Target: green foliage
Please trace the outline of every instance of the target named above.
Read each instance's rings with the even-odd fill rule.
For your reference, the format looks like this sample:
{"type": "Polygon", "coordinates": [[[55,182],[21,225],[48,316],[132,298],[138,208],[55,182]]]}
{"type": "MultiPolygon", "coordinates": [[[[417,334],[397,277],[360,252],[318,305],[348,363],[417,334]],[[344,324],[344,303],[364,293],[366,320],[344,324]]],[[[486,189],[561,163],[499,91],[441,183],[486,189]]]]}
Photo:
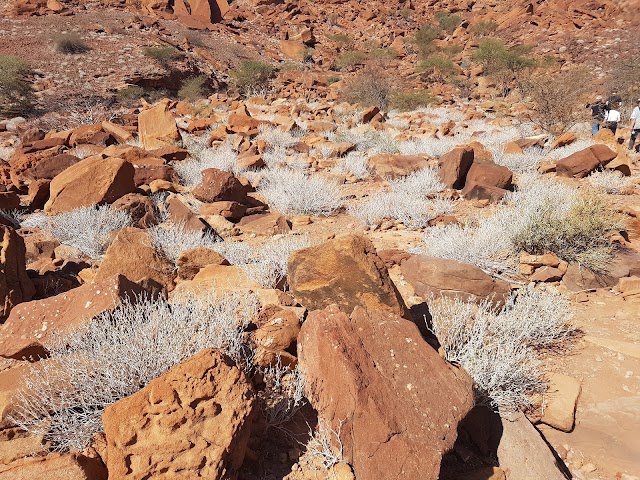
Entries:
{"type": "Polygon", "coordinates": [[[376,106],[383,110],[388,106],[393,90],[393,86],[391,78],[382,70],[373,66],[368,66],[362,70],[353,78],[345,82],[345,85],[341,93],[344,99],[350,103],[358,103],[364,106],[376,106]]]}
{"type": "Polygon", "coordinates": [[[607,204],[602,196],[592,193],[585,193],[573,204],[568,212],[560,215],[557,205],[548,204],[542,208],[540,213],[533,219],[527,227],[514,238],[514,246],[531,254],[542,254],[550,251],[556,253],[561,259],[572,262],[576,262],[596,272],[604,270],[609,263],[613,255],[613,251],[609,241],[609,235],[621,227],[620,219],[607,204]]]}
{"type": "Polygon", "coordinates": [[[89,48],[88,46],[77,33],[71,33],[55,36],[53,39],[55,50],[60,53],[67,54],[78,54],[86,52],[89,48]]]}
{"type": "Polygon", "coordinates": [[[424,74],[428,79],[440,82],[444,82],[457,73],[454,62],[449,59],[441,57],[432,57],[428,57],[421,61],[417,69],[424,74]]]}
{"type": "Polygon", "coordinates": [[[491,75],[505,71],[515,72],[530,67],[534,67],[537,63],[536,59],[529,56],[533,47],[520,45],[508,48],[502,40],[494,38],[487,38],[480,41],[478,49],[474,52],[473,59],[484,66],[485,74],[491,75]]]}
{"type": "Polygon", "coordinates": [[[353,41],[351,37],[345,34],[344,34],[338,33],[340,34],[331,34],[327,35],[327,38],[338,43],[341,43],[347,45],[352,43],[353,41]]]}
{"type": "Polygon", "coordinates": [[[451,13],[447,11],[440,11],[435,13],[435,18],[439,25],[441,29],[448,33],[453,32],[462,22],[462,18],[459,16],[451,13]]]}
{"type": "Polygon", "coordinates": [[[434,51],[433,41],[441,37],[441,30],[434,26],[429,24],[424,24],[414,35],[413,42],[418,50],[419,54],[422,56],[427,56],[434,51]]]}
{"type": "Polygon", "coordinates": [[[397,14],[401,17],[405,19],[409,19],[411,18],[413,14],[413,10],[408,8],[404,8],[397,11],[397,14]]]}
{"type": "Polygon", "coordinates": [[[453,56],[456,55],[464,50],[464,48],[462,45],[454,44],[455,45],[450,45],[443,48],[440,50],[445,54],[453,56]]]}
{"type": "Polygon", "coordinates": [[[33,106],[34,96],[32,86],[27,77],[31,72],[30,66],[23,60],[14,56],[4,55],[0,55],[0,113],[10,115],[20,114],[28,112],[33,106]]]}
{"type": "Polygon", "coordinates": [[[476,35],[481,37],[489,35],[497,30],[498,25],[496,22],[483,20],[471,27],[471,31],[476,35]]]}
{"type": "Polygon", "coordinates": [[[117,100],[122,103],[126,104],[138,101],[141,98],[145,96],[145,90],[143,87],[136,85],[131,85],[117,91],[115,95],[117,100]]]}
{"type": "Polygon", "coordinates": [[[172,46],[158,46],[154,47],[148,47],[143,49],[143,55],[153,59],[161,63],[161,64],[165,64],[181,59],[183,55],[179,50],[172,46]]]}
{"type": "Polygon", "coordinates": [[[415,110],[418,108],[440,103],[441,99],[438,97],[425,90],[414,90],[410,91],[400,91],[392,95],[391,102],[390,104],[392,108],[403,111],[410,111],[415,110]]]}
{"type": "Polygon", "coordinates": [[[266,88],[275,73],[275,68],[268,64],[255,60],[246,60],[241,63],[239,67],[230,72],[232,78],[236,87],[243,92],[247,94],[260,89],[266,88]]]}
{"type": "Polygon", "coordinates": [[[344,53],[338,56],[335,61],[335,67],[339,70],[347,69],[355,66],[364,64],[368,58],[368,55],[364,52],[356,50],[352,50],[344,53]]]}
{"type": "Polygon", "coordinates": [[[205,75],[200,75],[198,76],[192,77],[185,80],[178,92],[178,97],[185,100],[194,101],[206,97],[209,90],[209,78],[205,75]]]}
{"type": "Polygon", "coordinates": [[[340,81],[340,78],[336,76],[332,76],[327,78],[327,84],[331,85],[332,84],[337,82],[340,81]]]}

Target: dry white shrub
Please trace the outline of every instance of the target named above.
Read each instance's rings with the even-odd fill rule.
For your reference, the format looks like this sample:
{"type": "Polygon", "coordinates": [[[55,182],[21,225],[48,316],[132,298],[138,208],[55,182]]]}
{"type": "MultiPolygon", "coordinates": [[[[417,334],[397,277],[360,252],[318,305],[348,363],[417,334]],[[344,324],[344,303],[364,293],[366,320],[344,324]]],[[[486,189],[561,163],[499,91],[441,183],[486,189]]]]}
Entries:
{"type": "Polygon", "coordinates": [[[219,297],[212,291],[202,295],[182,297],[169,303],[161,299],[139,298],[132,302],[126,301],[113,311],[100,314],[86,326],[47,346],[51,356],[49,360],[36,362],[24,379],[24,385],[17,396],[17,403],[14,421],[25,430],[44,437],[55,451],[81,450],[90,444],[93,435],[102,431],[101,415],[106,407],[144,387],[147,383],[203,349],[210,348],[220,349],[242,365],[250,356],[244,343],[242,332],[256,314],[258,302],[255,297],[228,292],[219,297]]]}
{"type": "Polygon", "coordinates": [[[633,192],[633,187],[637,182],[637,180],[633,178],[623,176],[621,172],[613,170],[606,170],[604,171],[597,171],[588,176],[589,182],[596,188],[610,194],[629,194],[633,192]]]}
{"type": "Polygon", "coordinates": [[[398,143],[399,152],[404,155],[428,155],[434,157],[439,157],[450,151],[458,145],[465,143],[466,139],[458,136],[438,138],[435,138],[431,136],[421,136],[409,140],[398,143]]]}
{"type": "Polygon", "coordinates": [[[568,301],[557,293],[528,289],[511,297],[502,310],[498,310],[490,303],[477,304],[444,298],[429,303],[432,316],[432,329],[444,350],[448,361],[459,364],[473,377],[478,402],[506,412],[521,409],[531,404],[530,395],[544,392],[546,384],[539,358],[540,352],[564,347],[576,331],[571,322],[571,314],[568,301]]]}
{"type": "Polygon", "coordinates": [[[335,465],[343,461],[343,444],[341,438],[341,434],[342,420],[340,423],[337,431],[331,428],[327,422],[320,420],[314,432],[309,426],[309,431],[310,439],[306,446],[306,452],[314,459],[318,461],[323,465],[325,469],[329,469],[335,465]]]}
{"type": "Polygon", "coordinates": [[[282,235],[271,238],[258,247],[254,247],[242,242],[221,242],[212,247],[232,264],[239,266],[246,272],[249,277],[265,288],[275,288],[287,276],[288,260],[290,254],[294,251],[309,247],[313,244],[307,235],[282,235]]]}
{"type": "Polygon", "coordinates": [[[42,213],[38,213],[27,216],[21,221],[21,226],[27,228],[39,228],[56,238],[63,244],[76,248],[85,255],[94,260],[99,259],[109,245],[111,233],[131,224],[131,218],[126,212],[112,209],[108,204],[101,206],[83,207],[66,212],[51,216],[42,213]]]}
{"type": "Polygon", "coordinates": [[[542,254],[549,251],[570,262],[576,262],[596,272],[606,269],[613,255],[613,248],[608,240],[611,234],[622,226],[620,219],[602,197],[591,191],[578,191],[565,184],[533,174],[521,176],[517,190],[505,196],[505,204],[498,208],[495,214],[487,218],[479,218],[464,225],[450,225],[432,228],[427,231],[424,238],[427,253],[433,256],[452,259],[474,264],[491,273],[514,272],[517,266],[519,252],[523,250],[532,254],[542,254]]]}
{"type": "Polygon", "coordinates": [[[426,226],[430,220],[441,214],[451,212],[454,204],[449,200],[436,198],[431,200],[428,196],[444,189],[445,185],[440,181],[436,170],[427,168],[400,179],[389,181],[391,192],[380,192],[371,196],[366,200],[349,208],[349,213],[369,225],[377,224],[384,219],[392,219],[400,221],[406,226],[412,228],[421,228],[426,226]]]}
{"type": "Polygon", "coordinates": [[[342,157],[337,160],[335,169],[337,172],[351,175],[357,179],[360,180],[370,177],[371,173],[366,156],[361,152],[349,152],[346,156],[342,157]]]}
{"type": "Polygon", "coordinates": [[[357,152],[366,152],[370,155],[386,153],[400,153],[397,142],[389,133],[356,127],[352,129],[342,130],[334,132],[327,132],[326,136],[329,141],[337,143],[342,143],[344,142],[354,144],[357,152]]]}
{"type": "Polygon", "coordinates": [[[495,152],[493,160],[496,164],[507,167],[513,172],[517,174],[536,172],[541,163],[545,158],[545,154],[543,148],[531,148],[522,153],[508,154],[501,152],[495,152]]]}
{"type": "Polygon", "coordinates": [[[285,214],[330,215],[342,205],[342,192],[337,182],[320,174],[308,175],[301,171],[290,169],[274,168],[266,171],[258,186],[258,190],[264,197],[272,208],[285,214]]]}
{"type": "Polygon", "coordinates": [[[185,185],[194,186],[200,183],[202,179],[202,171],[211,168],[215,168],[226,171],[231,172],[235,175],[242,173],[243,169],[237,163],[238,154],[232,147],[230,143],[226,142],[215,148],[210,148],[198,143],[191,143],[189,152],[192,158],[178,162],[173,166],[185,185]]]}
{"type": "Polygon", "coordinates": [[[184,224],[157,225],[147,231],[156,250],[177,266],[178,256],[184,251],[202,247],[212,249],[223,240],[217,234],[207,231],[203,232],[187,228],[184,224]]]}
{"type": "Polygon", "coordinates": [[[304,378],[298,368],[291,368],[282,366],[279,356],[276,365],[260,369],[265,387],[258,395],[261,409],[266,421],[267,428],[282,428],[284,424],[291,420],[298,411],[305,405],[306,401],[304,395],[304,378]]]}
{"type": "Polygon", "coordinates": [[[300,140],[307,132],[297,128],[289,132],[285,131],[278,127],[271,126],[266,124],[263,124],[258,127],[260,133],[257,137],[257,139],[263,140],[274,148],[289,148],[300,142],[300,140]]]}
{"type": "Polygon", "coordinates": [[[573,143],[569,145],[555,149],[549,151],[546,157],[552,160],[560,160],[569,156],[574,153],[578,152],[595,144],[594,140],[590,138],[585,139],[579,139],[573,143]]]}

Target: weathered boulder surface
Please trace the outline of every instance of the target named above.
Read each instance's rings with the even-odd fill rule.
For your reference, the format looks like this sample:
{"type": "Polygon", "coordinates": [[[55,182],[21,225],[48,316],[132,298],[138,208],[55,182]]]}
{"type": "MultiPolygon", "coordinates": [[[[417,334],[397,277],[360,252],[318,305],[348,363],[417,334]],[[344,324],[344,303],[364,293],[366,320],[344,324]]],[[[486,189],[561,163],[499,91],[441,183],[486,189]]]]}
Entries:
{"type": "Polygon", "coordinates": [[[423,338],[415,324],[384,310],[368,310],[356,306],[350,317],[334,305],[325,309],[311,312],[303,325],[298,338],[299,365],[306,378],[306,393],[321,422],[325,422],[340,435],[344,448],[344,460],[351,464],[359,480],[394,478],[423,480],[438,478],[442,455],[455,444],[458,424],[473,407],[472,381],[465,372],[446,363],[423,338]]]}
{"type": "Polygon", "coordinates": [[[254,412],[255,395],[252,385],[243,372],[219,352],[209,349],[200,352],[149,383],[141,390],[107,407],[102,416],[106,438],[106,460],[110,480],[140,480],[148,478],[183,478],[234,479],[243,462],[254,412]]]}
{"type": "Polygon", "coordinates": [[[552,452],[537,430],[521,412],[508,416],[502,416],[502,433],[497,450],[498,461],[501,468],[509,473],[507,478],[522,480],[567,480],[561,472],[552,452]]]}
{"type": "Polygon", "coordinates": [[[46,479],[71,480],[107,480],[108,473],[104,465],[99,459],[88,457],[78,453],[61,454],[55,453],[42,457],[25,457],[0,468],[0,480],[23,480],[46,479]]]}
{"type": "Polygon", "coordinates": [[[556,171],[558,176],[580,178],[586,177],[597,168],[605,166],[618,155],[606,145],[596,144],[572,154],[556,163],[556,171]]]}
{"type": "Polygon", "coordinates": [[[0,306],[0,320],[6,318],[14,307],[23,302],[30,301],[36,291],[31,280],[27,275],[25,258],[26,250],[25,243],[22,237],[16,233],[13,229],[7,226],[0,225],[0,299],[2,303],[0,306]]]}
{"type": "Polygon", "coordinates": [[[429,164],[427,159],[423,156],[411,155],[389,154],[372,155],[368,159],[368,165],[375,174],[385,178],[395,179],[409,175],[423,168],[427,168],[429,164]]]}
{"type": "Polygon", "coordinates": [[[571,432],[574,426],[576,406],[581,390],[581,385],[579,380],[569,376],[557,373],[552,373],[549,379],[549,387],[546,393],[543,414],[541,418],[542,422],[548,425],[565,432],[571,432]]]}
{"type": "Polygon", "coordinates": [[[232,173],[214,168],[210,168],[202,171],[202,181],[193,189],[192,194],[199,200],[203,202],[209,203],[221,201],[234,201],[240,203],[246,202],[246,198],[248,190],[232,173]]]}
{"type": "Polygon", "coordinates": [[[27,356],[44,354],[46,341],[53,334],[68,331],[80,326],[100,313],[114,308],[126,297],[133,298],[143,292],[142,288],[121,275],[98,283],[86,284],[61,294],[45,299],[22,303],[12,310],[7,320],[0,328],[0,356],[20,359],[27,356]]]}
{"type": "Polygon", "coordinates": [[[474,162],[474,151],[472,147],[467,146],[463,147],[456,147],[451,151],[441,156],[438,162],[440,169],[440,177],[443,183],[449,188],[462,189],[465,185],[467,174],[469,170],[474,162]]]}
{"type": "Polygon", "coordinates": [[[474,162],[471,166],[467,174],[466,180],[466,184],[474,183],[508,190],[512,188],[513,173],[506,167],[492,163],[487,162],[483,163],[474,162]]]}
{"type": "Polygon", "coordinates": [[[168,108],[167,102],[161,102],[150,108],[138,113],[138,130],[139,138],[146,150],[156,149],[169,146],[180,138],[174,116],[171,113],[168,108]]]}
{"type": "Polygon", "coordinates": [[[170,261],[156,251],[149,236],[145,230],[129,227],[125,227],[118,232],[105,253],[104,258],[96,274],[95,281],[103,281],[116,275],[123,275],[135,283],[146,279],[151,280],[168,290],[173,289],[173,280],[175,276],[174,267],[170,261]]]}
{"type": "Polygon", "coordinates": [[[45,205],[45,211],[54,214],[68,211],[81,207],[85,207],[105,203],[112,203],[121,197],[135,190],[134,177],[134,168],[132,164],[119,158],[112,158],[90,157],[74,164],[53,178],[50,185],[50,196],[48,201],[45,205]]]}
{"type": "Polygon", "coordinates": [[[378,256],[370,240],[361,235],[349,234],[326,242],[322,244],[293,252],[289,257],[288,272],[288,283],[292,293],[298,302],[310,310],[322,309],[332,304],[338,304],[343,311],[351,312],[357,305],[373,310],[384,309],[397,315],[409,318],[405,304],[390,278],[384,262],[378,256]]]}
{"type": "Polygon", "coordinates": [[[416,294],[424,298],[435,297],[459,298],[465,301],[471,301],[479,303],[486,299],[502,305],[510,293],[510,285],[505,281],[494,279],[476,266],[452,260],[420,255],[413,255],[401,264],[401,271],[405,279],[414,289],[416,294]]]}

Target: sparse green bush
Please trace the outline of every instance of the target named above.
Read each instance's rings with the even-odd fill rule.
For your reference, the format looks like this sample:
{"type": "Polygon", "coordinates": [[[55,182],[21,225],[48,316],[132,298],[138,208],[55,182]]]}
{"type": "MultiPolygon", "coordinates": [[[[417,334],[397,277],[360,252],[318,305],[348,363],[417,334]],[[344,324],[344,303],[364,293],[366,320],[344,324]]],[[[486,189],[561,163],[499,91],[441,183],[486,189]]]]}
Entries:
{"type": "Polygon", "coordinates": [[[156,46],[152,47],[147,47],[143,49],[143,55],[144,55],[157,61],[164,65],[177,60],[181,59],[183,55],[179,50],[172,46],[156,46]]]}
{"type": "Polygon", "coordinates": [[[507,47],[502,40],[494,38],[487,38],[480,41],[478,48],[474,53],[473,59],[483,65],[485,74],[491,75],[506,71],[516,72],[525,68],[534,67],[537,63],[535,58],[531,57],[532,46],[519,45],[509,48],[507,47]]]}
{"type": "Polygon", "coordinates": [[[34,96],[31,82],[26,77],[31,73],[31,69],[27,62],[15,56],[0,55],[0,113],[10,115],[21,114],[29,111],[33,106],[34,96]]]}
{"type": "Polygon", "coordinates": [[[209,78],[205,75],[200,75],[198,76],[192,77],[185,80],[178,92],[178,96],[182,99],[193,101],[206,97],[209,90],[209,78]]]}
{"type": "Polygon", "coordinates": [[[441,37],[441,30],[434,26],[429,24],[424,24],[415,34],[412,42],[416,47],[420,56],[427,56],[434,51],[433,41],[441,37]]]}
{"type": "Polygon", "coordinates": [[[448,11],[440,11],[435,13],[435,18],[442,30],[448,33],[452,32],[462,23],[462,19],[460,16],[453,14],[448,11]]]}
{"type": "Polygon", "coordinates": [[[483,20],[471,27],[471,31],[476,35],[483,37],[489,35],[497,30],[498,24],[494,21],[489,21],[483,20]]]}
{"type": "Polygon", "coordinates": [[[126,87],[118,90],[115,94],[117,100],[123,103],[129,103],[134,102],[145,96],[145,89],[137,85],[130,85],[126,87]]]}
{"type": "Polygon", "coordinates": [[[239,67],[232,71],[230,73],[236,87],[244,93],[248,93],[268,87],[269,83],[275,72],[275,68],[268,64],[255,60],[246,60],[241,63],[239,67]]]}
{"type": "Polygon", "coordinates": [[[57,52],[65,54],[78,54],[86,52],[89,48],[87,44],[81,38],[77,33],[69,33],[67,34],[62,34],[54,37],[53,40],[54,45],[57,52]]]}
{"type": "Polygon", "coordinates": [[[347,45],[352,44],[353,40],[349,35],[338,33],[340,34],[333,34],[327,35],[327,38],[338,43],[339,43],[347,45]]]}
{"type": "Polygon", "coordinates": [[[419,63],[418,70],[421,72],[430,80],[440,82],[445,82],[457,73],[454,62],[446,58],[440,57],[427,57],[419,63]]]}
{"type": "Polygon", "coordinates": [[[392,108],[404,111],[411,111],[418,108],[440,103],[440,98],[425,90],[419,91],[404,91],[393,93],[390,104],[392,108]]]}
{"type": "Polygon", "coordinates": [[[364,52],[356,50],[352,50],[344,53],[338,56],[335,61],[335,65],[338,70],[341,70],[363,64],[368,60],[368,55],[364,52]]]}
{"type": "Polygon", "coordinates": [[[334,76],[332,76],[327,78],[327,84],[329,84],[329,85],[337,82],[340,81],[340,77],[334,76]]]}
{"type": "Polygon", "coordinates": [[[388,106],[393,90],[393,86],[391,78],[378,68],[372,67],[367,67],[361,71],[354,77],[346,81],[342,91],[342,95],[347,102],[354,103],[358,103],[364,106],[376,106],[384,110],[388,106]]]}

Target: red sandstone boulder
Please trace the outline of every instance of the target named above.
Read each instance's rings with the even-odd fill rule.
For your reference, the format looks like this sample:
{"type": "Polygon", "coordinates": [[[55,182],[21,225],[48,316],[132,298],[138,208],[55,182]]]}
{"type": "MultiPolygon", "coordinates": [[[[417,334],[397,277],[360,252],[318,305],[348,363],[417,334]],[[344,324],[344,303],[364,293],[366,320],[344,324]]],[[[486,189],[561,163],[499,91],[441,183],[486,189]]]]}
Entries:
{"type": "Polygon", "coordinates": [[[0,328],[0,356],[19,359],[32,355],[43,355],[46,351],[46,343],[51,335],[72,330],[84,324],[100,313],[115,308],[125,296],[131,298],[144,291],[138,286],[121,275],[98,283],[86,284],[61,294],[46,299],[22,303],[12,310],[7,320],[0,328]]]}
{"type": "Polygon", "coordinates": [[[414,255],[401,264],[401,271],[405,279],[414,289],[416,294],[426,299],[433,295],[437,297],[459,298],[465,301],[481,302],[486,299],[502,305],[510,293],[510,287],[508,283],[501,280],[496,280],[476,266],[452,260],[418,255],[414,255]]]}
{"type": "Polygon", "coordinates": [[[168,109],[167,102],[161,102],[156,105],[139,113],[138,118],[138,132],[139,138],[143,145],[147,150],[169,146],[180,138],[174,117],[168,109]]]}
{"type": "Polygon", "coordinates": [[[474,161],[474,151],[472,147],[458,147],[440,157],[438,162],[440,169],[440,177],[444,184],[449,188],[462,189],[465,185],[467,174],[474,161]]]}
{"type": "Polygon", "coordinates": [[[99,157],[90,157],[71,166],[55,177],[50,184],[50,197],[45,206],[45,211],[54,214],[69,211],[76,208],[105,203],[111,203],[123,196],[134,191],[134,168],[131,163],[118,158],[111,158],[103,159],[99,157]]]}
{"type": "Polygon", "coordinates": [[[416,325],[387,311],[356,308],[349,317],[334,305],[322,310],[311,312],[303,325],[298,338],[299,367],[305,376],[306,393],[312,406],[318,411],[319,420],[340,434],[345,461],[353,466],[355,477],[360,480],[398,479],[409,480],[438,479],[442,455],[455,444],[458,424],[473,407],[474,401],[471,380],[465,372],[445,362],[431,346],[425,342],[416,325]]]}
{"type": "Polygon", "coordinates": [[[561,160],[556,163],[556,171],[559,176],[568,177],[581,178],[585,177],[598,168],[606,166],[610,161],[617,157],[617,153],[605,145],[597,144],[577,152],[561,160]]]}
{"type": "Polygon", "coordinates": [[[24,480],[47,479],[74,480],[107,480],[108,472],[104,465],[99,458],[93,458],[77,453],[68,453],[62,454],[54,453],[43,457],[28,457],[17,460],[5,466],[0,467],[0,480],[24,480]]]}
{"type": "Polygon", "coordinates": [[[220,353],[211,349],[202,351],[150,382],[141,390],[107,407],[102,416],[106,438],[106,460],[110,480],[153,478],[180,478],[235,479],[243,462],[249,438],[255,402],[255,395],[252,385],[243,372],[220,353]]]}
{"type": "Polygon", "coordinates": [[[115,210],[120,210],[126,212],[130,217],[132,221],[132,226],[139,228],[147,228],[156,224],[157,220],[155,212],[155,206],[153,201],[148,197],[140,194],[132,193],[124,196],[114,202],[111,208],[115,210]]]}
{"type": "Polygon", "coordinates": [[[508,190],[512,188],[513,173],[506,167],[494,164],[495,163],[482,163],[474,162],[471,166],[467,174],[466,180],[466,184],[479,184],[508,190]]]}
{"type": "Polygon", "coordinates": [[[192,194],[199,200],[208,203],[220,201],[233,201],[241,203],[245,202],[247,194],[249,189],[244,185],[231,173],[214,168],[203,170],[201,183],[193,189],[192,194]]]}
{"type": "Polygon", "coordinates": [[[288,282],[291,292],[298,302],[310,310],[321,309],[336,303],[345,311],[351,312],[357,305],[374,310],[381,309],[389,311],[398,316],[409,318],[405,304],[390,278],[384,263],[377,254],[370,240],[360,235],[351,234],[336,238],[319,245],[293,252],[289,257],[288,272],[288,282]]]}
{"type": "Polygon", "coordinates": [[[4,225],[0,225],[0,302],[0,320],[6,318],[14,307],[19,304],[28,301],[33,297],[35,290],[31,279],[27,276],[25,259],[26,249],[24,240],[11,228],[4,225]]]}
{"type": "Polygon", "coordinates": [[[378,155],[374,155],[368,158],[368,162],[369,166],[375,173],[381,177],[394,179],[406,176],[419,170],[428,167],[428,160],[422,156],[388,154],[382,154],[378,155]]]}

